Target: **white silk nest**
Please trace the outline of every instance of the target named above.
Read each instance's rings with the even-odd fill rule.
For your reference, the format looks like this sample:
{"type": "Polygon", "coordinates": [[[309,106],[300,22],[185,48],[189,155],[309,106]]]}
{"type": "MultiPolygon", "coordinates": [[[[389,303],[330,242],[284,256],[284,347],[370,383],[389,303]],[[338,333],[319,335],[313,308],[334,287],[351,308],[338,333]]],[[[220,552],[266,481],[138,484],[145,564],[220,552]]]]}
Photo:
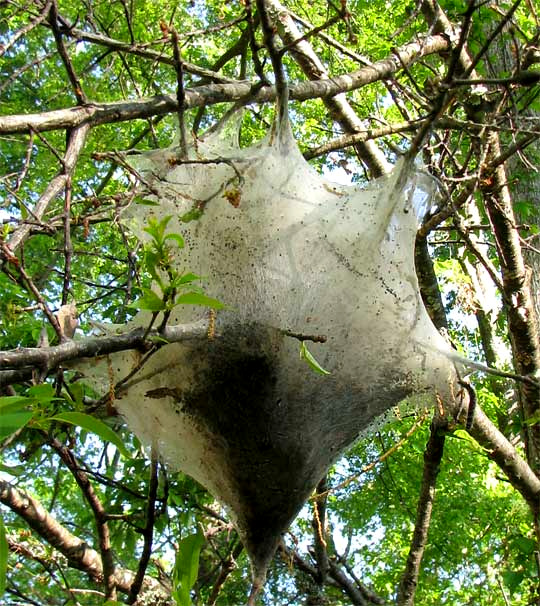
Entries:
{"type": "MultiPolygon", "coordinates": [[[[241,149],[223,127],[190,147],[187,163],[178,161],[178,147],[144,153],[131,162],[149,188],[156,206],[132,204],[122,219],[142,241],[150,218],[173,217],[167,229],[182,235],[187,245],[175,261],[179,269],[204,276],[204,292],[229,306],[217,312],[215,337],[165,345],[117,392],[115,405],[142,442],[156,446],[171,468],[190,474],[228,507],[250,556],[256,583],[261,583],[281,536],[330,465],[380,416],[407,398],[430,405],[437,394],[449,398],[455,373],[446,342],[432,324],[423,306],[415,273],[413,252],[416,229],[434,194],[431,180],[413,167],[399,162],[389,176],[376,180],[366,188],[337,185],[317,174],[304,160],[286,122],[257,144],[241,149]],[[326,336],[326,343],[305,342],[328,376],[317,374],[299,355],[299,340],[286,334],[326,336]]],[[[125,352],[89,362],[84,369],[90,382],[104,390],[124,378],[141,361],[139,352],[125,352]]],[[[174,310],[170,323],[184,323],[209,317],[209,309],[186,305],[174,310]]],[[[125,330],[148,322],[148,313],[141,313],[125,330]]]]}

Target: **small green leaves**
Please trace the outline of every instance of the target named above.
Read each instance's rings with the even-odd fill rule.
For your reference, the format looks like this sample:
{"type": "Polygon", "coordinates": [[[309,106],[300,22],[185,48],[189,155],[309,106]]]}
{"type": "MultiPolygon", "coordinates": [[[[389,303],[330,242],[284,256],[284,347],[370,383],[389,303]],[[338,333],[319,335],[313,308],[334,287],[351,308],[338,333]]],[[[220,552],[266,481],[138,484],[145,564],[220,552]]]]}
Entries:
{"type": "Polygon", "coordinates": [[[153,218],[149,218],[148,226],[144,228],[144,231],[148,233],[152,238],[156,244],[162,244],[164,240],[166,227],[172,218],[172,215],[168,215],[160,221],[153,218]]]}
{"type": "Polygon", "coordinates": [[[162,298],[153,291],[147,288],[143,288],[143,295],[139,298],[131,303],[128,307],[134,308],[140,310],[145,310],[149,311],[156,312],[162,311],[166,309],[166,305],[162,298]]]}
{"type": "Polygon", "coordinates": [[[180,541],[176,555],[175,564],[172,577],[173,585],[172,595],[176,602],[177,606],[191,606],[190,590],[195,583],[198,574],[200,550],[204,542],[204,537],[200,531],[184,538],[180,541]]]}
{"type": "Polygon", "coordinates": [[[57,398],[53,386],[45,383],[30,387],[27,391],[27,395],[21,396],[17,395],[0,397],[0,440],[5,438],[22,429],[32,421],[46,416],[48,409],[52,407],[57,398]]]}
{"type": "Polygon", "coordinates": [[[160,312],[171,311],[175,306],[183,304],[190,305],[198,305],[215,309],[221,309],[225,307],[221,302],[202,293],[198,287],[192,283],[203,279],[199,276],[190,272],[182,273],[175,269],[173,250],[168,246],[169,242],[173,243],[180,249],[184,248],[185,244],[183,237],[176,233],[165,233],[172,216],[168,216],[160,220],[150,219],[149,224],[144,230],[152,237],[151,242],[145,246],[143,260],[144,266],[161,290],[161,295],[149,288],[142,288],[142,295],[128,306],[134,309],[149,311],[156,314],[160,312]],[[189,288],[189,292],[182,292],[189,288]]]}
{"type": "Polygon", "coordinates": [[[181,304],[198,305],[212,308],[213,309],[222,309],[226,306],[224,304],[217,300],[200,293],[190,292],[179,296],[176,300],[176,305],[181,304]]]}
{"type": "Polygon", "coordinates": [[[200,218],[203,214],[203,213],[202,209],[198,208],[194,208],[192,209],[181,216],[180,216],[179,220],[186,223],[200,219],[200,218]]]}
{"type": "Polygon", "coordinates": [[[179,234],[173,233],[171,234],[167,234],[164,239],[164,241],[171,240],[172,240],[176,243],[179,248],[184,248],[185,244],[183,239],[181,235],[179,234]]]}
{"type": "Polygon", "coordinates": [[[320,366],[320,365],[307,348],[305,341],[301,341],[300,350],[300,358],[306,361],[309,366],[317,373],[323,375],[328,375],[331,373],[320,366]]]}
{"type": "Polygon", "coordinates": [[[59,421],[77,426],[99,436],[104,441],[112,443],[124,457],[129,458],[131,456],[120,437],[106,424],[90,415],[78,412],[65,412],[48,419],[50,421],[59,421]]]}
{"type": "Polygon", "coordinates": [[[32,419],[34,413],[32,412],[20,411],[22,412],[15,412],[7,414],[2,414],[0,421],[0,441],[21,429],[32,419]]]}
{"type": "Polygon", "coordinates": [[[35,403],[35,398],[24,396],[5,396],[0,398],[0,441],[26,426],[32,418],[34,413],[26,408],[35,403]]]}

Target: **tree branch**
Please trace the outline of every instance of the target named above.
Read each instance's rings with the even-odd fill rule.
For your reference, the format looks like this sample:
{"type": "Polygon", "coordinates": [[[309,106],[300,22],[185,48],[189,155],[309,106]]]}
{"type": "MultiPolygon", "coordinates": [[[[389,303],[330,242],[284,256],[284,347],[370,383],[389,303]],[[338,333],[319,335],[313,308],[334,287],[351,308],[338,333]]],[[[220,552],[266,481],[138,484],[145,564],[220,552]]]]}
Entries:
{"type": "Polygon", "coordinates": [[[0,352],[0,369],[19,369],[27,367],[36,367],[53,370],[65,362],[87,357],[94,357],[131,349],[147,349],[155,339],[172,343],[192,339],[207,338],[207,320],[176,326],[167,326],[161,331],[154,329],[148,332],[145,339],[146,330],[143,326],[126,333],[110,335],[99,337],[89,337],[79,340],[71,340],[55,346],[40,348],[20,348],[8,351],[0,352]]]}
{"type": "MultiPolygon", "coordinates": [[[[285,45],[290,48],[290,52],[306,75],[310,78],[321,82],[328,77],[328,72],[311,46],[303,37],[299,31],[291,15],[281,4],[278,0],[267,0],[268,9],[271,16],[285,45]]],[[[351,89],[338,90],[332,95],[324,95],[323,100],[331,115],[342,127],[348,133],[356,133],[364,128],[362,123],[345,97],[344,92],[351,89]]],[[[359,156],[368,166],[372,174],[376,177],[389,172],[391,167],[382,153],[373,142],[367,140],[355,142],[355,148],[359,156]]],[[[356,74],[376,68],[376,63],[358,70],[356,74]]],[[[395,62],[396,70],[400,67],[400,62],[393,56],[386,60],[395,62]]],[[[398,51],[397,56],[401,56],[398,51]]]]}
{"type": "MultiPolygon", "coordinates": [[[[52,516],[47,511],[39,501],[24,491],[13,486],[9,482],[0,479],[0,502],[24,520],[42,539],[67,558],[69,565],[88,574],[94,581],[101,582],[103,578],[103,568],[100,554],[85,542],[71,533],[52,516]]],[[[116,580],[118,589],[123,593],[128,594],[134,578],[133,572],[123,569],[116,572],[116,580]]],[[[146,577],[143,590],[163,600],[168,599],[168,594],[155,579],[146,577]]]]}
{"type": "MultiPolygon", "coordinates": [[[[82,150],[90,127],[89,124],[73,124],[73,129],[70,133],[65,154],[63,158],[63,164],[59,173],[51,181],[39,199],[32,211],[32,216],[34,220],[41,220],[50,203],[61,193],[73,172],[76,163],[82,150]]],[[[13,253],[24,241],[33,227],[28,223],[22,223],[14,232],[8,240],[8,246],[13,253]]],[[[68,112],[77,112],[76,107],[69,110],[58,110],[68,112]]],[[[33,126],[28,125],[27,132],[33,130],[33,126]]]]}
{"type": "Polygon", "coordinates": [[[430,436],[424,454],[424,463],[422,484],[417,507],[417,513],[414,531],[404,573],[401,580],[396,601],[397,606],[413,606],[421,563],[427,540],[434,500],[436,483],[444,450],[445,436],[441,423],[434,419],[432,424],[430,436]]]}
{"type": "Polygon", "coordinates": [[[27,34],[41,23],[46,20],[49,12],[52,0],[47,0],[38,16],[36,17],[25,26],[21,28],[4,44],[0,44],[0,58],[8,50],[15,45],[16,42],[27,34]]]}
{"type": "MultiPolygon", "coordinates": [[[[175,66],[175,59],[160,52],[154,51],[140,46],[136,44],[132,44],[111,38],[104,35],[85,31],[67,26],[62,32],[78,40],[98,44],[114,50],[139,56],[150,60],[156,62],[168,65],[175,66]]],[[[183,64],[185,71],[217,83],[236,83],[236,80],[221,75],[216,72],[185,61],[183,64]]]]}
{"type": "Polygon", "coordinates": [[[540,510],[540,480],[527,463],[519,454],[515,448],[486,415],[477,404],[473,421],[469,433],[476,439],[478,443],[486,449],[489,455],[499,466],[515,489],[519,491],[534,512],[540,510]]]}
{"type": "MultiPolygon", "coordinates": [[[[178,105],[175,95],[161,95],[155,97],[130,101],[120,101],[109,103],[92,103],[82,107],[74,107],[33,114],[0,116],[0,134],[28,133],[32,130],[45,131],[77,127],[84,124],[93,126],[136,119],[141,119],[177,111],[178,105]]],[[[439,35],[425,37],[405,45],[398,50],[401,62],[393,55],[361,69],[335,77],[298,83],[290,87],[290,99],[301,100],[332,97],[340,93],[358,89],[365,85],[391,77],[404,65],[411,65],[423,57],[448,50],[449,44],[447,37],[439,35]]],[[[264,87],[253,93],[251,83],[215,84],[186,89],[185,109],[226,102],[262,103],[274,100],[276,96],[275,87],[264,87]]]]}
{"type": "Polygon", "coordinates": [[[143,583],[147,567],[151,557],[155,518],[155,508],[157,496],[158,482],[158,458],[156,449],[152,447],[151,456],[151,468],[147,502],[146,523],[143,531],[144,543],[143,550],[139,562],[139,566],[130,590],[128,603],[133,604],[141,590],[143,583]]]}
{"type": "Polygon", "coordinates": [[[72,451],[60,443],[55,437],[48,441],[52,447],[57,453],[74,477],[80,489],[93,512],[99,541],[106,598],[110,600],[116,600],[117,583],[115,575],[115,567],[110,540],[110,533],[105,508],[96,494],[87,474],[80,468],[72,451]]]}

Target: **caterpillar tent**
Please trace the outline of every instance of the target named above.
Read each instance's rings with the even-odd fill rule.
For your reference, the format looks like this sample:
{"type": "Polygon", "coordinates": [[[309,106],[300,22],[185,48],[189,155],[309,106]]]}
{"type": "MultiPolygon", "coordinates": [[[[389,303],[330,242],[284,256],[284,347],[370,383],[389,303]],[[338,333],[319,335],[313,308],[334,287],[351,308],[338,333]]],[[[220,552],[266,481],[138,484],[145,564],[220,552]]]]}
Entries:
{"type": "MultiPolygon", "coordinates": [[[[148,240],[148,221],[172,217],[166,229],[182,235],[185,245],[173,262],[178,270],[204,276],[204,292],[227,305],[214,319],[203,306],[181,305],[173,310],[169,323],[185,323],[206,319],[215,326],[215,337],[164,345],[141,366],[139,352],[125,352],[90,361],[85,368],[88,379],[105,388],[130,376],[117,390],[115,404],[135,433],[147,444],[153,444],[171,467],[191,475],[227,506],[252,561],[255,588],[260,586],[281,537],[329,466],[381,415],[405,399],[430,404],[436,395],[450,397],[455,374],[446,343],[430,321],[421,300],[414,267],[413,250],[418,222],[431,203],[433,183],[409,163],[399,162],[390,175],[372,182],[367,188],[337,185],[319,175],[306,163],[295,142],[287,120],[278,121],[264,141],[241,149],[225,127],[192,145],[182,159],[177,146],[140,155],[131,161],[152,194],[153,206],[133,203],[122,219],[141,240],[148,240]],[[327,374],[316,373],[298,353],[302,340],[327,374]]],[[[129,326],[148,324],[150,314],[141,312],[129,326]]]]}

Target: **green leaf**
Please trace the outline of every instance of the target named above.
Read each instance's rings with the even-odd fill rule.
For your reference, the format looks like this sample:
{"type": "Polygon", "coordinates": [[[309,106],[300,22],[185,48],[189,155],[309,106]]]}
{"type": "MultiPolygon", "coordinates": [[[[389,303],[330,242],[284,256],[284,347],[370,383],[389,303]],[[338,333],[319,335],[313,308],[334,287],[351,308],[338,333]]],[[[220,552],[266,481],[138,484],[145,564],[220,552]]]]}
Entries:
{"type": "Polygon", "coordinates": [[[307,348],[305,341],[302,341],[300,347],[300,358],[305,360],[312,369],[319,374],[324,375],[328,375],[331,373],[320,366],[320,365],[307,348]]]}
{"type": "Polygon", "coordinates": [[[174,233],[170,233],[172,234],[167,234],[164,239],[164,241],[168,240],[172,240],[176,242],[179,248],[184,248],[185,244],[184,240],[180,234],[174,233]]]}
{"type": "Polygon", "coordinates": [[[191,273],[185,273],[187,274],[181,275],[176,278],[171,282],[171,286],[175,288],[179,286],[193,282],[201,279],[201,277],[195,274],[191,273]]]}
{"type": "Polygon", "coordinates": [[[68,423],[82,428],[98,436],[105,441],[113,444],[125,458],[130,458],[131,456],[120,437],[107,425],[93,416],[78,412],[64,412],[48,419],[50,421],[58,421],[68,423]]]}
{"type": "Polygon", "coordinates": [[[536,547],[536,541],[530,538],[522,536],[518,536],[513,540],[513,544],[523,553],[527,555],[531,554],[535,551],[536,547]]]}
{"type": "Polygon", "coordinates": [[[45,383],[41,383],[43,384],[35,385],[28,389],[28,395],[41,403],[47,403],[53,400],[57,399],[56,393],[54,388],[51,384],[45,383]]]}
{"type": "Polygon", "coordinates": [[[189,293],[183,294],[178,297],[174,303],[178,305],[181,304],[198,305],[208,307],[215,309],[222,309],[226,307],[225,305],[216,299],[207,296],[199,293],[191,292],[189,293]]]}
{"type": "Polygon", "coordinates": [[[173,596],[178,606],[190,606],[191,602],[190,595],[190,591],[197,579],[198,574],[200,550],[204,542],[204,537],[200,531],[181,540],[178,547],[175,560],[175,565],[173,571],[173,596]]]}
{"type": "Polygon", "coordinates": [[[26,468],[24,465],[9,466],[2,463],[0,463],[0,471],[8,474],[15,477],[22,475],[25,472],[26,468]]]}
{"type": "Polygon", "coordinates": [[[502,577],[505,584],[507,586],[511,593],[513,593],[521,583],[524,577],[524,573],[521,571],[517,571],[507,570],[502,573],[502,577]]]}
{"type": "Polygon", "coordinates": [[[5,528],[2,517],[0,517],[0,597],[4,594],[6,586],[7,573],[8,557],[9,552],[5,528]]]}
{"type": "Polygon", "coordinates": [[[198,208],[194,208],[179,217],[179,220],[183,222],[189,222],[197,220],[203,215],[203,213],[202,209],[198,208]]]}
{"type": "Polygon", "coordinates": [[[163,300],[156,293],[149,289],[143,289],[144,293],[143,296],[131,303],[129,307],[136,309],[142,310],[146,310],[154,312],[158,312],[164,310],[166,306],[163,300]]]}
{"type": "Polygon", "coordinates": [[[0,440],[9,436],[25,426],[30,421],[33,416],[34,412],[14,412],[16,413],[4,414],[0,417],[0,440]]]}
{"type": "Polygon", "coordinates": [[[82,406],[84,395],[84,385],[80,382],[73,382],[69,384],[70,399],[73,399],[74,403],[80,406],[82,406]]]}
{"type": "Polygon", "coordinates": [[[34,402],[34,399],[29,397],[23,396],[19,396],[15,395],[13,396],[6,396],[0,397],[0,409],[6,407],[10,407],[10,409],[15,406],[21,407],[25,406],[34,402]]]}
{"type": "Polygon", "coordinates": [[[147,270],[156,281],[161,284],[161,279],[157,271],[159,265],[161,260],[161,256],[153,250],[147,248],[144,252],[144,263],[147,270]]]}
{"type": "Polygon", "coordinates": [[[144,228],[144,231],[148,233],[155,240],[157,244],[162,244],[164,240],[164,236],[166,228],[168,224],[172,218],[172,215],[165,216],[160,222],[155,219],[150,219],[148,226],[144,228]]]}

